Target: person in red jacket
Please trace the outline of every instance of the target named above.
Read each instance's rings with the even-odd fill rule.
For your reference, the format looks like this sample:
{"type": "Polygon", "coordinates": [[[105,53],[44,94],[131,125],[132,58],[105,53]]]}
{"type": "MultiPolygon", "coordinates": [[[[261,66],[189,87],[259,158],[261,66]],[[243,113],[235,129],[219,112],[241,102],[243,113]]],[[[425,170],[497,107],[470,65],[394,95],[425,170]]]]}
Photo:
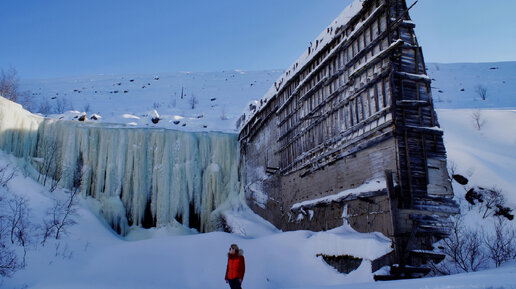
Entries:
{"type": "Polygon", "coordinates": [[[239,249],[239,248],[236,244],[232,244],[229,249],[227,267],[225,277],[226,283],[229,283],[231,289],[241,289],[241,284],[243,280],[245,272],[245,262],[243,254],[243,250],[239,249]]]}

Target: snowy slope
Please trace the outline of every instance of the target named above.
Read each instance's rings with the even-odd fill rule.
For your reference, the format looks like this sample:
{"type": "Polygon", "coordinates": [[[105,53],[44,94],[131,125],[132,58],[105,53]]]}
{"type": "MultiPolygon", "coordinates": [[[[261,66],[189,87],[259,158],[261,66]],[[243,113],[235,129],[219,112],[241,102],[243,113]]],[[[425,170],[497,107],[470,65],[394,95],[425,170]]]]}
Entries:
{"type": "MultiPolygon", "coordinates": [[[[276,80],[283,78],[281,70],[257,71],[247,71],[236,70],[206,73],[192,72],[162,73],[151,75],[99,75],[69,78],[39,79],[21,80],[20,91],[28,91],[28,101],[23,97],[19,102],[33,112],[41,112],[52,117],[70,119],[85,113],[90,117],[95,114],[101,117],[98,121],[113,123],[120,123],[142,127],[159,127],[190,131],[211,131],[236,132],[235,122],[250,102],[262,98],[276,80]],[[162,120],[157,124],[152,123],[152,118],[156,116],[154,109],[162,120]],[[199,100],[194,109],[190,108],[192,96],[199,100]]],[[[427,73],[432,79],[432,91],[436,108],[516,108],[516,62],[504,62],[502,63],[485,63],[427,64],[427,73]],[[479,84],[487,89],[487,99],[483,101],[475,90],[479,84]]]]}
{"type": "Polygon", "coordinates": [[[431,63],[427,64],[427,73],[432,79],[432,90],[435,106],[438,108],[516,108],[516,62],[500,62],[498,63],[463,63],[445,64],[431,63]],[[481,86],[487,89],[487,95],[485,100],[482,100],[477,91],[477,86],[481,86]]]}
{"type": "Polygon", "coordinates": [[[236,70],[209,73],[191,72],[164,73],[149,75],[99,75],[70,78],[23,80],[19,90],[28,91],[29,102],[24,97],[20,102],[32,112],[40,112],[51,117],[69,119],[86,114],[88,118],[95,114],[101,117],[98,121],[113,123],[120,123],[142,127],[158,127],[189,131],[214,131],[235,132],[235,122],[240,113],[250,100],[261,98],[268,88],[281,72],[276,70],[264,71],[247,71],[236,70]],[[151,120],[157,116],[161,119],[156,125],[151,120]],[[193,99],[197,100],[192,110],[193,99]]]}
{"type": "MultiPolygon", "coordinates": [[[[496,187],[504,192],[512,207],[516,209],[516,110],[506,110],[500,109],[496,110],[454,109],[442,109],[437,111],[440,124],[444,132],[444,141],[448,156],[449,167],[454,167],[455,172],[464,175],[474,184],[485,187],[496,187]],[[482,125],[479,130],[473,117],[474,113],[479,113],[482,125]]],[[[455,189],[456,194],[465,192],[455,189]]]]}

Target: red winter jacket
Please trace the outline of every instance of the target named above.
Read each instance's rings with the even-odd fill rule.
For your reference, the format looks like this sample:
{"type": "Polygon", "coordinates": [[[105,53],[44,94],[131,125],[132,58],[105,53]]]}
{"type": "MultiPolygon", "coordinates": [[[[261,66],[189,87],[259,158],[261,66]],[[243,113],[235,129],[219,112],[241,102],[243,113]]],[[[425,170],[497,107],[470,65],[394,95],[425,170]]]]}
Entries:
{"type": "Polygon", "coordinates": [[[225,277],[226,280],[233,279],[243,279],[245,271],[245,263],[244,258],[242,255],[236,254],[228,254],[228,260],[226,272],[225,277]]]}

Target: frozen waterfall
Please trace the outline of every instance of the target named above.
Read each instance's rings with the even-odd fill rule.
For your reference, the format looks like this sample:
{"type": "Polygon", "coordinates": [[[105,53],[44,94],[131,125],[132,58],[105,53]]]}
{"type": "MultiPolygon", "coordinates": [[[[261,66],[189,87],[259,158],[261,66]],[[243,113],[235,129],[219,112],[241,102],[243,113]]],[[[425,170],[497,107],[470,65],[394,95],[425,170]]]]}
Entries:
{"type": "Polygon", "coordinates": [[[25,159],[41,173],[46,172],[63,187],[71,189],[79,183],[81,192],[98,200],[102,205],[102,213],[110,225],[121,234],[125,234],[129,226],[133,225],[146,227],[165,225],[177,221],[187,226],[194,227],[202,231],[209,231],[216,228],[216,216],[212,213],[229,198],[238,194],[238,144],[236,135],[215,132],[207,133],[192,133],[161,129],[130,128],[122,125],[99,124],[90,122],[68,121],[42,118],[22,109],[20,105],[0,97],[0,149],[25,159]]]}

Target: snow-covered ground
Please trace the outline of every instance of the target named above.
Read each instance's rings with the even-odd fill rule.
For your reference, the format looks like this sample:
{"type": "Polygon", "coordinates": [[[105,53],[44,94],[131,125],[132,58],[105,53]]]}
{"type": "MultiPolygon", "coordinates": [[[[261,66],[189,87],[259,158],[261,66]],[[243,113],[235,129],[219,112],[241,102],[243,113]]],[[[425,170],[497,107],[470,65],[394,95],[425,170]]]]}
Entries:
{"type": "MultiPolygon", "coordinates": [[[[70,228],[69,234],[57,241],[52,240],[29,251],[27,258],[28,266],[9,279],[2,280],[5,288],[67,288],[225,288],[224,278],[226,253],[230,243],[238,243],[245,251],[247,270],[243,288],[516,288],[516,264],[509,264],[500,268],[481,272],[416,280],[373,283],[368,260],[364,261],[359,269],[347,275],[338,273],[315,254],[348,254],[367,259],[378,257],[389,250],[390,244],[386,238],[376,234],[359,234],[344,226],[328,232],[318,233],[306,231],[280,232],[242,206],[235,205],[233,210],[227,213],[228,224],[235,229],[236,234],[218,232],[199,234],[177,225],[151,230],[136,229],[123,239],[116,235],[98,216],[96,200],[81,200],[77,218],[78,224],[70,228]]],[[[478,132],[470,116],[474,110],[443,110],[438,113],[444,130],[450,161],[456,165],[456,171],[467,175],[471,181],[479,185],[499,185],[514,204],[514,192],[510,189],[515,187],[514,168],[516,164],[516,134],[514,125],[509,125],[504,137],[492,137],[499,132],[491,128],[516,123],[516,111],[482,111],[487,125],[478,132]],[[491,160],[506,159],[500,166],[493,166],[491,160]]],[[[0,191],[5,195],[7,191],[28,198],[33,223],[41,223],[52,203],[53,196],[62,197],[63,192],[51,193],[39,184],[23,175],[23,163],[0,151],[0,166],[18,167],[19,172],[6,188],[0,187],[0,191]]],[[[459,198],[463,198],[464,192],[457,185],[455,189],[459,198]]]]}
{"type": "MultiPolygon", "coordinates": [[[[368,261],[387,252],[390,247],[389,240],[378,234],[358,234],[345,226],[328,232],[315,233],[307,231],[281,232],[251,212],[236,199],[225,217],[235,233],[216,232],[200,234],[176,224],[156,229],[134,229],[125,239],[116,235],[100,217],[98,202],[92,199],[81,199],[77,218],[78,224],[70,227],[68,235],[32,248],[27,254],[27,267],[10,278],[3,278],[1,288],[230,288],[224,282],[226,253],[231,243],[237,243],[245,250],[246,264],[245,288],[494,288],[516,288],[516,263],[509,263],[500,268],[473,273],[405,281],[374,282],[368,261]],[[364,258],[362,265],[350,274],[341,274],[317,257],[317,253],[332,254],[348,254],[364,258]]],[[[33,80],[23,82],[21,89],[30,89],[34,92],[33,111],[47,100],[54,108],[59,98],[81,112],[89,106],[88,117],[94,113],[102,116],[101,121],[123,123],[139,126],[158,126],[188,130],[215,130],[234,132],[234,122],[247,103],[262,96],[281,72],[233,72],[202,73],[180,73],[160,74],[158,81],[152,76],[100,76],[71,79],[33,80]],[[189,107],[188,100],[192,93],[200,99],[196,109],[189,107]],[[163,120],[156,125],[150,121],[155,108],[163,120]],[[227,120],[220,119],[223,107],[227,120]],[[175,119],[182,120],[178,125],[168,121],[175,119]],[[181,86],[186,97],[180,98],[181,86]],[[233,86],[223,86],[233,81],[233,86]]],[[[501,188],[509,207],[516,208],[516,109],[515,85],[516,62],[501,64],[471,65],[467,64],[429,65],[429,75],[433,78],[434,96],[448,154],[448,160],[454,171],[467,177],[472,185],[501,188]],[[488,95],[484,102],[473,91],[479,82],[487,87],[488,95]],[[474,115],[479,115],[480,130],[476,123],[474,115]]],[[[0,150],[0,168],[7,164],[18,169],[18,174],[5,188],[0,186],[0,194],[25,196],[29,201],[32,222],[39,225],[53,203],[52,198],[65,196],[62,191],[50,192],[35,181],[24,176],[25,164],[0,150]]],[[[454,182],[454,190],[459,201],[463,203],[465,189],[454,182]]],[[[66,112],[53,116],[71,119],[80,112],[66,112]]],[[[486,224],[469,221],[470,226],[482,226],[486,224]]]]}
{"type": "MultiPolygon", "coordinates": [[[[161,73],[150,75],[99,75],[70,78],[38,79],[21,80],[20,91],[30,91],[27,96],[29,101],[23,98],[18,101],[32,112],[40,112],[51,117],[70,119],[86,114],[89,120],[93,115],[101,116],[97,121],[126,124],[131,126],[168,128],[187,131],[211,131],[236,132],[236,121],[249,103],[261,98],[282,74],[280,70],[258,71],[249,71],[236,70],[205,73],[193,72],[161,73]],[[156,112],[161,120],[156,125],[151,121],[156,116],[156,112]],[[192,98],[198,101],[192,110],[192,98]]],[[[467,63],[449,64],[428,63],[428,74],[432,79],[432,91],[436,108],[516,108],[516,62],[471,64],[467,63]],[[486,88],[487,93],[486,100],[481,100],[477,90],[478,85],[486,88]]]]}
{"type": "Polygon", "coordinates": [[[90,122],[93,115],[100,117],[97,121],[126,124],[130,126],[167,128],[186,131],[211,131],[236,132],[235,122],[250,100],[261,98],[282,72],[278,70],[260,71],[248,71],[235,70],[207,73],[191,72],[162,73],[151,75],[97,75],[85,77],[21,80],[20,91],[31,91],[27,95],[30,101],[20,100],[25,108],[33,112],[40,112],[44,115],[57,118],[70,119],[86,114],[90,122]],[[151,121],[157,116],[162,119],[156,124],[151,121]]]}
{"type": "MultiPolygon", "coordinates": [[[[237,243],[245,250],[246,264],[245,288],[272,288],[325,285],[372,281],[369,260],[377,258],[390,251],[390,240],[379,234],[358,234],[346,226],[327,232],[311,232],[307,231],[281,232],[243,206],[235,206],[234,210],[227,212],[228,223],[237,233],[233,234],[218,232],[200,234],[176,224],[156,229],[135,229],[124,239],[116,235],[98,215],[98,202],[90,198],[81,200],[76,218],[78,224],[69,228],[69,234],[58,240],[49,240],[44,246],[36,245],[27,255],[27,268],[18,272],[10,279],[3,280],[4,288],[20,288],[26,285],[30,288],[220,288],[226,286],[224,280],[226,254],[230,244],[237,243]],[[365,259],[360,268],[348,275],[340,274],[323,262],[318,253],[330,255],[348,254],[365,259]]],[[[33,180],[24,176],[19,168],[18,174],[5,188],[0,187],[2,195],[15,194],[27,198],[31,212],[31,221],[35,224],[41,224],[41,220],[48,217],[45,212],[52,207],[53,197],[64,198],[64,193],[60,191],[52,193],[33,180]]],[[[0,168],[8,164],[12,168],[20,161],[0,151],[0,168]]]]}
{"type": "Polygon", "coordinates": [[[439,108],[515,108],[516,104],[516,62],[499,62],[497,63],[459,63],[447,64],[431,63],[427,64],[427,73],[432,79],[432,90],[435,106],[439,108]],[[479,86],[486,89],[486,97],[483,101],[478,91],[479,86]]]}

